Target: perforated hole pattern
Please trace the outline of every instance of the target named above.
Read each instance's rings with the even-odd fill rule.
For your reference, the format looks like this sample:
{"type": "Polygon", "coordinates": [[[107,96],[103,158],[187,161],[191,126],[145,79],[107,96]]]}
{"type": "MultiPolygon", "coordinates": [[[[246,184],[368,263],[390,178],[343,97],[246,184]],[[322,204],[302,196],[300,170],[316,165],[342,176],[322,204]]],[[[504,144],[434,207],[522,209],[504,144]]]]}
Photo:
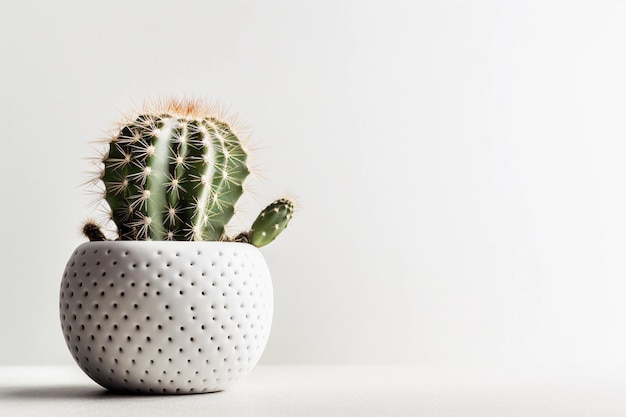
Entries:
{"type": "Polygon", "coordinates": [[[68,262],[62,279],[60,295],[60,315],[63,333],[68,347],[75,360],[85,373],[102,386],[115,390],[163,394],[211,392],[223,390],[252,369],[259,359],[268,339],[272,320],[273,302],[272,284],[267,264],[258,249],[249,244],[214,242],[118,242],[89,242],[78,247],[68,262]]]}

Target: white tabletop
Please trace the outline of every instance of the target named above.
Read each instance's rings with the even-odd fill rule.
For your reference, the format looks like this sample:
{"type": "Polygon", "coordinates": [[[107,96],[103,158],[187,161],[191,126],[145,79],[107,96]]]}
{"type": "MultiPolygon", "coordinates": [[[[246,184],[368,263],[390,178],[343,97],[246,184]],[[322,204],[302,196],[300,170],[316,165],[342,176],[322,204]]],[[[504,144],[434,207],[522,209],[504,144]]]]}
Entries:
{"type": "Polygon", "coordinates": [[[556,371],[486,372],[476,369],[427,370],[418,368],[343,366],[259,366],[243,380],[228,390],[220,393],[173,396],[144,396],[112,394],[92,382],[76,367],[0,367],[0,416],[36,417],[143,416],[157,417],[230,416],[280,417],[335,416],[383,417],[396,416],[437,417],[458,416],[551,416],[602,416],[626,416],[626,377],[622,370],[598,369],[556,371]]]}

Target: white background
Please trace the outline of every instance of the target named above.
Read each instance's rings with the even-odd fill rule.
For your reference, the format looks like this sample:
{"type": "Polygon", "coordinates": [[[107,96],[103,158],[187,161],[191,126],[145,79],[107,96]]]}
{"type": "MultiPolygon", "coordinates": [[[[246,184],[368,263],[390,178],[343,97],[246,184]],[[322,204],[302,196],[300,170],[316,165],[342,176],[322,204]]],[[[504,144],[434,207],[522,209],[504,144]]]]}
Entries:
{"type": "Polygon", "coordinates": [[[100,138],[125,112],[146,99],[171,95],[205,98],[225,104],[250,125],[264,181],[256,181],[248,222],[263,205],[285,193],[296,193],[301,207],[286,233],[263,251],[273,273],[276,299],[274,329],[263,363],[348,363],[503,366],[626,365],[626,141],[626,6],[620,1],[261,1],[32,1],[3,1],[0,5],[0,113],[2,122],[1,197],[0,364],[63,364],[72,362],[62,339],[57,312],[58,288],[65,261],[81,241],[80,222],[91,214],[81,183],[93,152],[88,141],[100,138]]]}

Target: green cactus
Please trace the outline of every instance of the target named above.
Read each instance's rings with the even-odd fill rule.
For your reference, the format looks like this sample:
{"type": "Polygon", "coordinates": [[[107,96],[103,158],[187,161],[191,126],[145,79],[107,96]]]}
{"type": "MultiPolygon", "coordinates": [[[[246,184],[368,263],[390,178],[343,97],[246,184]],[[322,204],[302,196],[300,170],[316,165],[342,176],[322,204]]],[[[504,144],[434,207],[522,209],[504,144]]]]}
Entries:
{"type": "MultiPolygon", "coordinates": [[[[242,143],[230,126],[197,102],[171,101],[152,112],[145,112],[121,127],[108,143],[108,151],[102,159],[103,167],[100,177],[105,187],[105,199],[111,210],[111,216],[121,240],[231,240],[225,233],[225,227],[234,214],[236,203],[243,193],[243,185],[250,172],[247,164],[248,156],[242,143]]],[[[277,220],[268,227],[280,226],[274,229],[250,234],[257,246],[264,246],[285,228],[294,206],[286,200],[278,200],[263,211],[260,216],[276,217],[263,214],[281,201],[279,212],[288,211],[289,218],[277,220]]],[[[104,235],[94,223],[84,227],[84,234],[91,240],[99,240],[104,235]]],[[[263,220],[256,228],[266,227],[263,220]]]]}
{"type": "Polygon", "coordinates": [[[273,241],[287,226],[292,217],[294,209],[293,203],[286,199],[280,199],[275,201],[265,208],[259,215],[253,224],[249,232],[249,242],[258,248],[266,245],[273,241]]]}

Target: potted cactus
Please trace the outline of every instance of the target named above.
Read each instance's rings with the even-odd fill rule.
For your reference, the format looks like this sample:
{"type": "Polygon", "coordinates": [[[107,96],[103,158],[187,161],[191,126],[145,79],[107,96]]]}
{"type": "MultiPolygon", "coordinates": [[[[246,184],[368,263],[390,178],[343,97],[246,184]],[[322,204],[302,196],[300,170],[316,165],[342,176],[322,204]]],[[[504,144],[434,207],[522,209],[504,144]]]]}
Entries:
{"type": "Polygon", "coordinates": [[[64,271],[60,293],[60,315],[63,333],[70,352],[81,369],[96,382],[108,389],[146,393],[192,393],[221,391],[231,385],[251,370],[259,359],[267,341],[272,320],[273,302],[272,283],[267,265],[258,248],[271,242],[286,228],[293,214],[293,203],[287,199],[276,200],[261,212],[248,231],[230,237],[225,230],[235,211],[235,205],[243,193],[245,181],[249,174],[248,155],[242,142],[231,126],[198,101],[170,100],[134,115],[109,138],[96,180],[103,188],[102,202],[108,211],[108,223],[115,225],[115,238],[108,239],[101,225],[89,220],[83,227],[83,233],[89,240],[74,251],[64,271]]]}

